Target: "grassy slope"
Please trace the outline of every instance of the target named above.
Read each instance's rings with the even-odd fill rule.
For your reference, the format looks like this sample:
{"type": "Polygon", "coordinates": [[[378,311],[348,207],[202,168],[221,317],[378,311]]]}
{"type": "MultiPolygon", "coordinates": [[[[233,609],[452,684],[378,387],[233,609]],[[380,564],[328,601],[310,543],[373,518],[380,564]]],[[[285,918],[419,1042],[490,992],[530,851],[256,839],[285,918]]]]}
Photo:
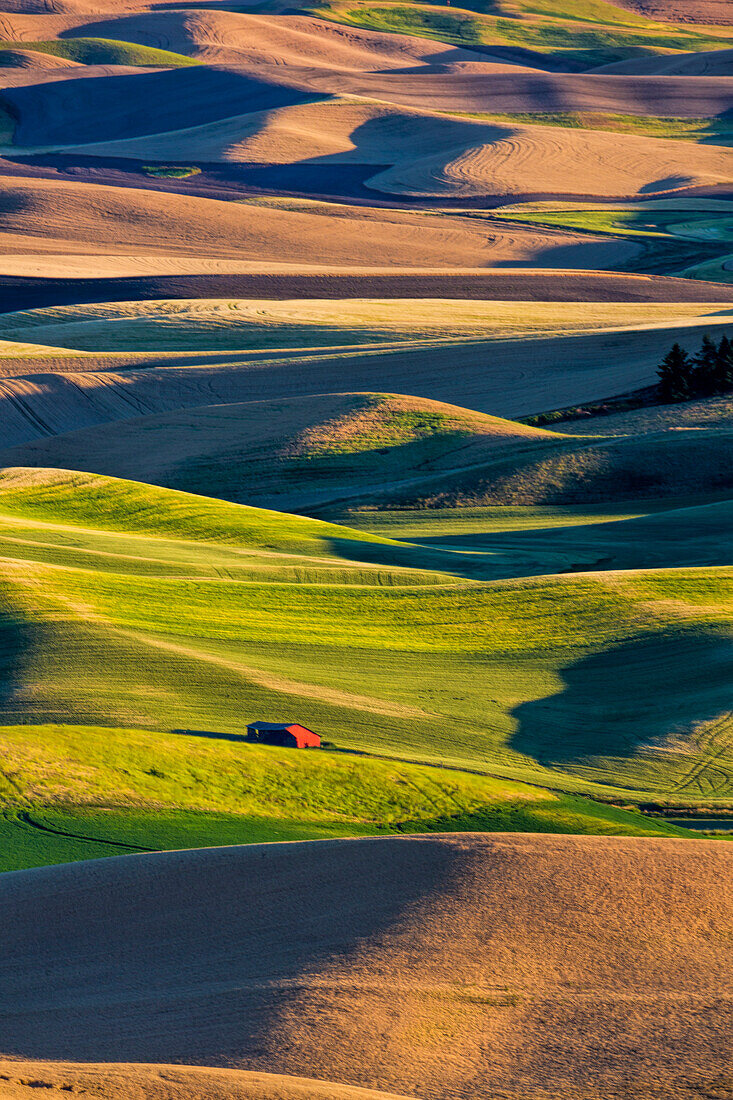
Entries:
{"type": "MultiPolygon", "coordinates": [[[[240,580],[266,571],[268,579],[327,579],[333,582],[430,583],[431,575],[415,572],[415,553],[392,541],[316,520],[253,508],[238,508],[228,503],[154,488],[146,485],[60,470],[41,472],[18,470],[0,474],[0,493],[4,512],[36,522],[89,527],[84,536],[101,569],[110,555],[112,567],[118,557],[132,571],[153,572],[170,560],[175,571],[206,575],[237,574],[240,580]],[[153,544],[141,555],[136,536],[154,536],[153,544]],[[97,536],[97,529],[126,536],[113,541],[97,536]],[[199,541],[216,544],[201,548],[199,541]]],[[[67,537],[63,537],[58,545],[44,544],[44,552],[63,565],[67,537]]],[[[420,563],[432,569],[445,564],[444,559],[424,554],[420,563]]],[[[53,530],[40,538],[53,539],[53,530]]]]}
{"type": "MultiPolygon", "coordinates": [[[[587,574],[500,582],[431,581],[430,594],[383,569],[377,577],[362,567],[345,584],[346,562],[338,582],[303,568],[301,584],[267,572],[267,552],[259,555],[260,580],[225,567],[216,540],[237,545],[249,510],[200,499],[184,524],[177,512],[179,495],[123,484],[119,493],[94,492],[96,479],[87,477],[60,494],[57,487],[0,490],[0,512],[5,515],[2,571],[5,614],[2,646],[6,682],[0,712],[5,723],[34,722],[211,731],[220,735],[239,735],[245,717],[288,713],[344,747],[471,768],[576,792],[614,792],[624,798],[725,799],[733,789],[732,731],[726,713],[730,661],[731,573],[722,569],[587,574]],[[114,532],[137,511],[144,536],[118,536],[117,559],[99,556],[100,533],[50,526],[54,510],[57,523],[91,525],[114,532]],[[173,525],[190,540],[196,526],[203,549],[189,542],[173,554],[170,542],[173,525]],[[211,572],[186,566],[186,554],[212,553],[211,572]],[[232,516],[232,533],[224,531],[222,515],[232,516]],[[622,698],[615,690],[620,678],[627,684],[622,698]]],[[[464,566],[462,555],[445,552],[439,560],[464,566]]],[[[335,556],[352,537],[333,540],[335,556]]]]}
{"type": "Polygon", "coordinates": [[[3,63],[2,50],[14,50],[33,51],[44,54],[48,54],[86,65],[114,65],[144,67],[164,67],[169,68],[186,67],[200,64],[196,60],[177,53],[138,44],[100,38],[83,38],[76,38],[40,41],[5,41],[0,44],[0,68],[3,63]]]}
{"type": "Polygon", "coordinates": [[[606,517],[595,523],[588,514],[585,523],[569,523],[557,528],[550,526],[501,531],[474,530],[459,534],[437,529],[417,537],[419,544],[469,553],[473,558],[483,553],[487,560],[486,576],[502,577],[540,575],[551,571],[561,573],[637,568],[727,565],[730,558],[729,546],[720,534],[733,526],[733,503],[728,500],[703,505],[675,508],[639,517],[611,520],[606,517]]]}
{"type": "Polygon", "coordinates": [[[521,51],[528,50],[545,55],[570,68],[588,68],[650,53],[723,49],[730,46],[733,36],[729,28],[699,28],[658,23],[628,12],[601,0],[480,0],[450,9],[425,4],[375,3],[356,0],[321,0],[308,9],[326,18],[378,30],[418,35],[464,47],[521,51]]]}
{"type": "Polygon", "coordinates": [[[138,730],[45,725],[2,727],[0,738],[5,783],[0,820],[0,871],[144,849],[161,849],[397,832],[460,830],[525,831],[644,835],[686,835],[684,830],[642,817],[638,813],[498,779],[330,752],[299,754],[186,731],[166,734],[138,730]]]}
{"type": "Polygon", "coordinates": [[[615,502],[646,497],[660,499],[698,492],[725,492],[733,488],[731,461],[733,454],[733,434],[729,429],[721,428],[625,438],[568,440],[530,451],[517,449],[516,454],[498,457],[494,462],[465,472],[435,477],[409,488],[387,492],[381,499],[406,506],[550,505],[615,502]]]}

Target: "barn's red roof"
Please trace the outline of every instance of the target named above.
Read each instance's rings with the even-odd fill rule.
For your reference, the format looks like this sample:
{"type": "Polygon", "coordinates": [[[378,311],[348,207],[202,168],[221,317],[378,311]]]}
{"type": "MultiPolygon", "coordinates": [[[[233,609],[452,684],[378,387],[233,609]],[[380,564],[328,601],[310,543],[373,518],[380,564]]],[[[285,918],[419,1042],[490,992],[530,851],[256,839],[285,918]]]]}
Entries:
{"type": "Polygon", "coordinates": [[[321,741],[320,736],[311,731],[299,724],[292,724],[285,727],[296,739],[299,747],[316,747],[320,745],[321,741]]]}

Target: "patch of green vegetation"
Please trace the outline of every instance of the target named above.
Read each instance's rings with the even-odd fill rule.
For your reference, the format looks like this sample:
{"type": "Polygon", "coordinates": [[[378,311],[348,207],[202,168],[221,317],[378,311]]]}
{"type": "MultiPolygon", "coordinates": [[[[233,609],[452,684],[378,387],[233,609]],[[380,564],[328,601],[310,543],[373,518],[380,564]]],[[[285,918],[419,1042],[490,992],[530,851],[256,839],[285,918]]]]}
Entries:
{"type": "Polygon", "coordinates": [[[0,66],[2,66],[2,50],[32,51],[55,56],[84,65],[120,65],[140,67],[183,67],[201,64],[197,60],[177,53],[138,44],[100,38],[80,38],[37,41],[5,41],[0,43],[0,66]]]}
{"type": "Polygon", "coordinates": [[[726,216],[722,210],[693,212],[687,206],[678,208],[668,200],[635,205],[582,207],[577,204],[559,204],[555,210],[548,204],[529,204],[495,212],[494,216],[507,220],[556,227],[563,227],[613,235],[674,238],[702,241],[733,241],[733,211],[726,216]]]}
{"type": "MultiPolygon", "coordinates": [[[[245,299],[161,300],[48,307],[0,314],[0,339],[20,344],[101,352],[239,350],[272,352],[272,362],[296,359],[303,362],[337,347],[343,356],[358,355],[365,351],[433,347],[439,344],[602,333],[612,329],[666,327],[671,323],[715,324],[708,309],[695,303],[534,302],[530,311],[523,302],[431,299],[326,299],[273,301],[245,299]]],[[[460,212],[462,218],[495,221],[495,211],[460,212]]],[[[528,216],[522,211],[518,220],[531,221],[537,212],[539,222],[551,215],[533,209],[528,216]]],[[[510,209],[506,217],[515,216],[516,208],[510,209]]],[[[686,210],[685,225],[691,220],[686,210]]]]}
{"type": "Polygon", "coordinates": [[[201,173],[201,168],[194,166],[182,166],[160,165],[158,166],[142,166],[142,172],[146,175],[155,178],[161,178],[184,179],[201,173]]]}
{"type": "Polygon", "coordinates": [[[608,504],[589,505],[452,507],[424,509],[384,510],[367,509],[349,510],[331,517],[334,521],[397,540],[418,541],[446,536],[457,537],[489,534],[506,531],[540,530],[618,522],[696,503],[696,499],[674,499],[662,503],[654,500],[625,501],[612,510],[608,504]]]}
{"type": "Polygon", "coordinates": [[[709,281],[728,283],[733,282],[733,253],[717,257],[713,260],[706,260],[693,265],[678,273],[683,277],[709,281]]]}
{"type": "MultiPolygon", "coordinates": [[[[248,574],[265,564],[269,571],[288,566],[291,556],[299,569],[325,566],[329,571],[350,561],[363,562],[377,561],[398,566],[401,559],[413,570],[417,561],[400,544],[314,519],[236,505],[130,481],[57,471],[37,477],[30,471],[26,474],[0,473],[0,494],[3,511],[20,519],[85,526],[126,535],[154,536],[153,561],[158,559],[155,549],[161,538],[191,542],[183,559],[186,569],[206,557],[197,544],[203,542],[223,545],[245,552],[228,555],[227,565],[231,569],[238,565],[248,574]]],[[[114,541],[114,550],[124,549],[125,539],[114,541]]],[[[358,568],[354,576],[357,584],[364,578],[358,568]]],[[[345,569],[339,569],[338,578],[345,580],[345,569]]],[[[181,548],[170,547],[178,559],[181,548]]],[[[423,574],[420,584],[431,579],[423,574]]],[[[439,565],[435,557],[429,563],[439,565]]]]}
{"type": "Polygon", "coordinates": [[[665,274],[682,273],[682,269],[690,268],[700,272],[696,277],[716,279],[728,254],[729,243],[733,238],[733,216],[730,212],[730,203],[717,203],[717,210],[706,210],[704,202],[700,211],[691,210],[688,204],[676,206],[673,199],[631,205],[584,208],[579,204],[558,204],[554,210],[549,203],[527,204],[493,212],[493,216],[506,220],[541,226],[567,228],[597,234],[632,239],[644,245],[641,253],[620,266],[622,270],[665,274]]]}
{"type": "MultiPolygon", "coordinates": [[[[689,832],[678,822],[643,816],[631,808],[620,808],[578,796],[561,795],[551,802],[540,800],[493,806],[470,815],[455,815],[435,819],[427,823],[421,823],[420,831],[452,832],[458,831],[515,832],[648,836],[652,835],[689,836],[689,832]],[[655,826],[663,828],[656,831],[655,826]]],[[[408,823],[400,831],[417,831],[408,823]]]]}
{"type": "Polygon", "coordinates": [[[553,112],[522,112],[500,113],[474,112],[440,112],[452,115],[505,124],[510,123],[602,131],[726,146],[733,145],[733,122],[724,116],[712,118],[689,118],[636,115],[590,111],[557,111],[553,112]]]}
{"type": "Polygon", "coordinates": [[[324,18],[376,30],[417,35],[472,49],[514,51],[518,55],[527,50],[548,56],[570,68],[589,68],[637,56],[676,51],[708,51],[730,47],[733,37],[728,28],[700,28],[656,22],[624,11],[611,4],[566,0],[477,0],[460,8],[429,4],[368,3],[351,0],[321,0],[307,10],[324,18]]]}
{"type": "Polygon", "coordinates": [[[5,788],[0,795],[0,871],[149,850],[157,850],[401,832],[458,831],[529,831],[637,835],[688,835],[682,828],[624,809],[488,777],[331,752],[307,753],[249,745],[219,735],[183,731],[179,734],[67,726],[0,727],[5,788]]]}

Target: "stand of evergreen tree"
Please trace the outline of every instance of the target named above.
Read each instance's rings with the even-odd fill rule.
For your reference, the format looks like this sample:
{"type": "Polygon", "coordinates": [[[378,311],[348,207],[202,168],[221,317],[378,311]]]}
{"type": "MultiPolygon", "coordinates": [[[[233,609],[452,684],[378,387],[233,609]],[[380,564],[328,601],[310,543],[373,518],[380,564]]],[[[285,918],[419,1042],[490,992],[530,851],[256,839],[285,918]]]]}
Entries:
{"type": "Polygon", "coordinates": [[[663,360],[657,370],[659,399],[666,403],[687,401],[696,398],[733,393],[733,343],[724,335],[717,345],[715,340],[706,335],[696,356],[692,357],[676,342],[663,360]]]}

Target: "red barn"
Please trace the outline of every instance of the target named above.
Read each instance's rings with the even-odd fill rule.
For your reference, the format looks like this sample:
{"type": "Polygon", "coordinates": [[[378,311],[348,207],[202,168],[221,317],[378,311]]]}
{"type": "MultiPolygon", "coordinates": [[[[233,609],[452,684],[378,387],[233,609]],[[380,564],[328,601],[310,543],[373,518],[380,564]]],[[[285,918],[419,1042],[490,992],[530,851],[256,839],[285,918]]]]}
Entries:
{"type": "Polygon", "coordinates": [[[321,737],[298,723],[280,723],[256,722],[248,725],[247,730],[247,740],[265,744],[296,748],[315,748],[321,746],[321,737]]]}

